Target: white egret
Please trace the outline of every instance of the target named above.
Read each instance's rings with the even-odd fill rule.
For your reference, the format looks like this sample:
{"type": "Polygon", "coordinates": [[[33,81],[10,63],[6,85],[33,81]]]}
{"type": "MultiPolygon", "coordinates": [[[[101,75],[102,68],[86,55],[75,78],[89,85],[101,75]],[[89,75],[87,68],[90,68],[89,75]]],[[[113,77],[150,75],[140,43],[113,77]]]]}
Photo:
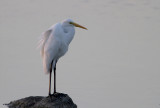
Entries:
{"type": "Polygon", "coordinates": [[[68,51],[68,47],[74,36],[75,32],[75,27],[79,27],[87,30],[88,29],[74,22],[70,19],[67,19],[60,23],[57,23],[49,28],[46,32],[43,33],[40,41],[41,53],[41,54],[43,61],[43,68],[45,73],[50,73],[49,80],[49,94],[47,95],[51,96],[51,78],[52,70],[54,70],[54,95],[56,92],[56,64],[60,57],[61,57],[68,51]]]}

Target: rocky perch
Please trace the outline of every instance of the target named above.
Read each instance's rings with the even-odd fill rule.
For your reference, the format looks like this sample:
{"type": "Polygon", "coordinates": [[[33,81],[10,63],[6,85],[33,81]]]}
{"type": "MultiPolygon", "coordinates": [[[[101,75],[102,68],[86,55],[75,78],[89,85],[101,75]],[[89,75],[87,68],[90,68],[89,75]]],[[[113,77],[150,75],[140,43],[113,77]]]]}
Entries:
{"type": "Polygon", "coordinates": [[[72,99],[66,94],[61,93],[57,93],[55,94],[50,97],[36,96],[32,96],[21,99],[14,101],[9,102],[11,103],[5,104],[6,105],[10,108],[77,108],[77,105],[73,103],[72,99]]]}

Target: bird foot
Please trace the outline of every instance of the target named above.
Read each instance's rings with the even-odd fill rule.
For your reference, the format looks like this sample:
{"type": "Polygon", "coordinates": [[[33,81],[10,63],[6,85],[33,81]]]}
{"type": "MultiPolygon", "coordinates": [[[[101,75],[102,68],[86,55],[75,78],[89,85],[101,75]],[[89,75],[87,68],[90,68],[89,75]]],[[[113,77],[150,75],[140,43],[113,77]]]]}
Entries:
{"type": "Polygon", "coordinates": [[[47,98],[50,98],[52,102],[52,94],[49,94],[47,98]]]}
{"type": "Polygon", "coordinates": [[[58,92],[54,92],[52,95],[52,96],[57,97],[59,93],[58,92]]]}

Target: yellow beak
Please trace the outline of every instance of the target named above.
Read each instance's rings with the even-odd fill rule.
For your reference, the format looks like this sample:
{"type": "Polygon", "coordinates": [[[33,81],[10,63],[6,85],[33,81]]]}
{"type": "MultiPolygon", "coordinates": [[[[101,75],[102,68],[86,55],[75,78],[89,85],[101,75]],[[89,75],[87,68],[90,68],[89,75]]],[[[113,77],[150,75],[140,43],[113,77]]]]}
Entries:
{"type": "Polygon", "coordinates": [[[74,22],[71,22],[69,23],[77,27],[88,30],[88,29],[74,22]]]}

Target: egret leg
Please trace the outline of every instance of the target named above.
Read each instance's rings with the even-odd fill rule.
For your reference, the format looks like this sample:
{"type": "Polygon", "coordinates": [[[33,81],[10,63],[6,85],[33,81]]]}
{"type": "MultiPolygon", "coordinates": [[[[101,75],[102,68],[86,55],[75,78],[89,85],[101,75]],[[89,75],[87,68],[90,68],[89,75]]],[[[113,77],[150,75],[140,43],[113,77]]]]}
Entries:
{"type": "Polygon", "coordinates": [[[52,72],[50,70],[50,74],[49,83],[49,94],[48,94],[50,97],[51,93],[51,76],[52,72]]]}
{"type": "Polygon", "coordinates": [[[55,62],[54,73],[54,95],[56,92],[56,64],[55,62]]]}
{"type": "Polygon", "coordinates": [[[50,76],[49,81],[49,96],[51,96],[51,80],[52,72],[52,68],[53,60],[51,63],[50,71],[50,75],[49,78],[50,76]]]}

